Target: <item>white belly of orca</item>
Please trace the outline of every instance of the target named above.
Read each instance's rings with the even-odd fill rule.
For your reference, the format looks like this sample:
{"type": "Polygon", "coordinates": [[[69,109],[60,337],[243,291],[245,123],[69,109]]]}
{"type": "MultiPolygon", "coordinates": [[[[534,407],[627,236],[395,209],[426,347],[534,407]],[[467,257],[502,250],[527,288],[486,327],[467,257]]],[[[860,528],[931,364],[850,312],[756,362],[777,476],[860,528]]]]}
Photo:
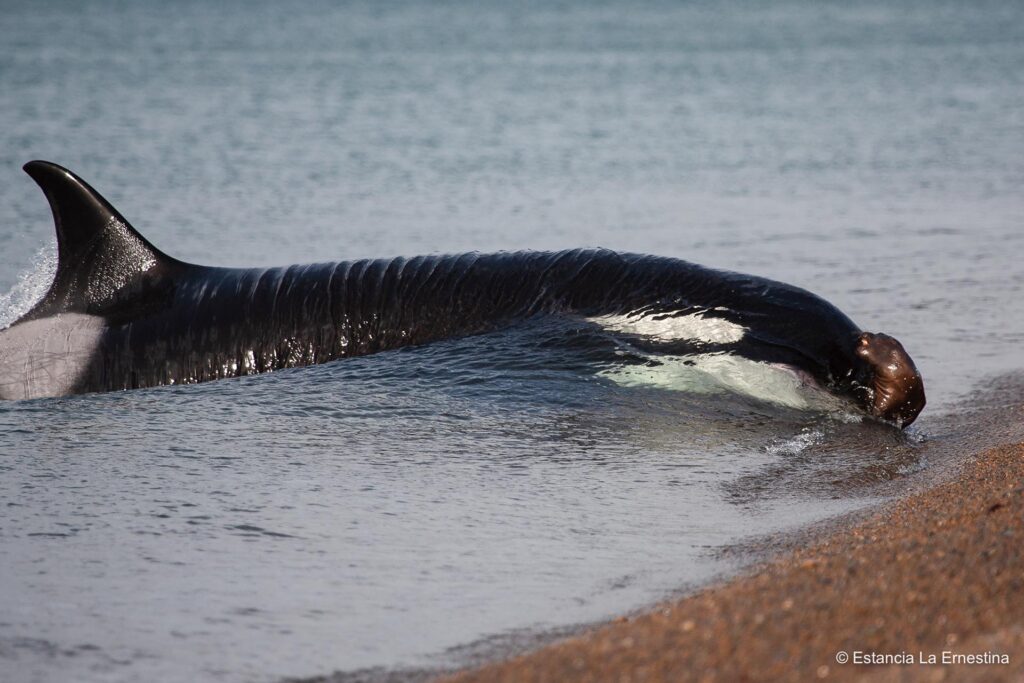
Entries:
{"type": "Polygon", "coordinates": [[[105,326],[104,320],[96,316],[74,313],[65,313],[26,322],[0,332],[0,400],[21,400],[66,395],[83,378],[97,351],[105,326]]]}
{"type": "Polygon", "coordinates": [[[805,372],[788,365],[760,362],[734,355],[718,353],[684,356],[650,355],[651,363],[647,365],[626,365],[601,371],[600,375],[622,386],[650,387],[696,394],[731,393],[750,397],[760,401],[803,410],[839,410],[845,405],[840,399],[830,394],[805,372]]]}
{"type": "MultiPolygon", "coordinates": [[[[629,365],[603,370],[601,375],[622,386],[646,386],[689,393],[708,394],[729,392],[792,408],[830,410],[841,403],[817,383],[809,374],[789,365],[761,362],[726,353],[707,353],[687,356],[647,354],[651,362],[645,365],[629,365]]],[[[655,315],[622,315],[594,317],[589,320],[609,330],[638,335],[659,342],[685,341],[711,343],[731,343],[740,341],[747,332],[746,328],[723,319],[695,314],[672,316],[659,313],[655,315]]]]}

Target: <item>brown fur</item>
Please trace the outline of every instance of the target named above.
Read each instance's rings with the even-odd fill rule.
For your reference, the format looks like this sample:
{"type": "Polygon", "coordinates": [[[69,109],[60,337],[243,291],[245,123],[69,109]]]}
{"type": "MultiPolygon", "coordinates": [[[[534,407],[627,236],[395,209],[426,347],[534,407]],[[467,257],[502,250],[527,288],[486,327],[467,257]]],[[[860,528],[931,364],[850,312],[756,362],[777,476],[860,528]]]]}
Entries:
{"type": "Polygon", "coordinates": [[[856,354],[867,361],[873,369],[871,413],[876,416],[894,422],[902,427],[911,424],[924,407],[926,402],[922,378],[914,363],[899,341],[887,335],[865,332],[858,338],[856,354]]]}

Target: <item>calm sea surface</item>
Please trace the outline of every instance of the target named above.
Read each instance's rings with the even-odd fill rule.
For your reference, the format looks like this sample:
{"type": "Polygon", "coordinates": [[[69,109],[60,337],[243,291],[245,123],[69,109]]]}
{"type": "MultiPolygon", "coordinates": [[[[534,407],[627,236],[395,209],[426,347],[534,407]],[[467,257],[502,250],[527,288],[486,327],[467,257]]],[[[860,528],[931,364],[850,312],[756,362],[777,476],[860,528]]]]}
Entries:
{"type": "Polygon", "coordinates": [[[539,630],[608,617],[732,569],[714,551],[757,535],[795,528],[879,499],[873,483],[927,467],[927,446],[968,393],[1024,361],[1024,5],[1018,2],[392,3],[6,2],[0,30],[0,322],[9,323],[46,287],[54,256],[53,229],[44,197],[19,167],[35,157],[62,163],[89,180],[158,248],[202,264],[244,266],[454,251],[597,246],[667,255],[799,284],[830,299],[863,327],[902,339],[926,378],[930,405],[908,437],[842,413],[799,410],[693,385],[667,364],[624,380],[544,325],[265,376],[202,385],[0,405],[0,679],[7,681],[263,681],[371,667],[432,666],[453,661],[449,648],[522,629],[539,630]]]}

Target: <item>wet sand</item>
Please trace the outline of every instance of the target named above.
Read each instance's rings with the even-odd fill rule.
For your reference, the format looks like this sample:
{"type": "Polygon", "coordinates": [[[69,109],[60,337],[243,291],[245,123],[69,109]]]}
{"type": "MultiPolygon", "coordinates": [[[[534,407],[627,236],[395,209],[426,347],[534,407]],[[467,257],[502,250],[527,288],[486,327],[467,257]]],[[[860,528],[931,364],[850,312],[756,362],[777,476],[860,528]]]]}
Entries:
{"type": "MultiPolygon", "coordinates": [[[[919,490],[802,545],[740,577],[632,617],[625,617],[518,657],[439,679],[447,682],[494,681],[742,681],[768,680],[977,681],[1024,680],[1024,444],[992,448],[961,459],[937,484],[919,490]],[[970,655],[983,663],[948,663],[970,655]]],[[[1015,425],[1024,422],[1024,409],[1004,407],[1002,418],[1015,425]]]]}

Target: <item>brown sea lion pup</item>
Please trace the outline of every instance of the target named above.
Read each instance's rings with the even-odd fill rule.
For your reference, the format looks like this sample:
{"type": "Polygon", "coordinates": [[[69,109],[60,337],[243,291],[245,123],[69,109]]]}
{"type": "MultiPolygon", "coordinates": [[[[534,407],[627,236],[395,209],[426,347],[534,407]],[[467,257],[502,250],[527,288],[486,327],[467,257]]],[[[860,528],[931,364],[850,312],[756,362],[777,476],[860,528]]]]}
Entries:
{"type": "Polygon", "coordinates": [[[865,332],[860,335],[857,343],[856,354],[868,362],[873,370],[871,386],[865,388],[869,391],[868,402],[870,412],[877,417],[894,422],[901,427],[913,422],[926,404],[923,380],[912,359],[898,340],[885,334],[865,332]]]}

